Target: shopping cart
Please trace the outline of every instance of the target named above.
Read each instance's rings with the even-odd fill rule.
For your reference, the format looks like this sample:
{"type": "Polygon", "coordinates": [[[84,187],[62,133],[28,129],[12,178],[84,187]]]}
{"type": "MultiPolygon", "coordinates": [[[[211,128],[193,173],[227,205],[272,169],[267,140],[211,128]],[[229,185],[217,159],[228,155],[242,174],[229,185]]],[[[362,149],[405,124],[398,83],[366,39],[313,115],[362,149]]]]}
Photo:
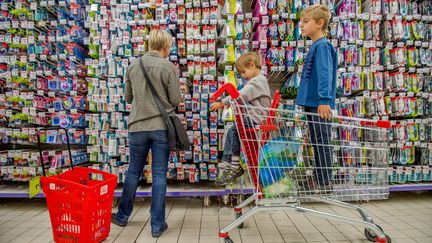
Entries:
{"type": "Polygon", "coordinates": [[[38,129],[37,136],[43,176],[41,179],[42,188],[45,195],[50,216],[54,241],[58,243],[87,242],[90,243],[103,241],[109,235],[111,223],[111,214],[114,191],[117,184],[117,176],[106,172],[88,168],[80,167],[74,167],[72,154],[69,140],[68,129],[63,129],[65,132],[65,138],[69,155],[71,169],[56,176],[46,176],[45,169],[46,157],[43,157],[40,132],[44,130],[57,129],[60,128],[42,128],[38,129]]]}
{"type": "Polygon", "coordinates": [[[242,151],[246,160],[246,164],[254,191],[253,195],[234,208],[237,219],[221,230],[219,235],[226,243],[233,242],[229,237],[228,232],[236,227],[243,228],[243,222],[259,211],[290,210],[361,226],[365,228],[365,235],[370,241],[379,242],[391,242],[391,240],[373,220],[362,207],[345,202],[384,199],[388,198],[389,193],[388,178],[388,150],[385,143],[388,129],[391,124],[387,121],[362,119],[338,116],[334,116],[329,120],[323,120],[315,113],[274,108],[264,109],[268,112],[259,111],[260,108],[247,105],[242,99],[239,93],[232,84],[225,84],[211,97],[212,102],[226,92],[233,98],[231,103],[234,107],[237,127],[242,146],[242,151]],[[352,218],[332,213],[318,211],[301,205],[305,202],[320,202],[358,211],[360,218],[352,218]],[[260,125],[250,128],[244,126],[246,119],[257,119],[261,120],[260,125]],[[242,209],[255,201],[255,205],[243,214],[242,209]]]}

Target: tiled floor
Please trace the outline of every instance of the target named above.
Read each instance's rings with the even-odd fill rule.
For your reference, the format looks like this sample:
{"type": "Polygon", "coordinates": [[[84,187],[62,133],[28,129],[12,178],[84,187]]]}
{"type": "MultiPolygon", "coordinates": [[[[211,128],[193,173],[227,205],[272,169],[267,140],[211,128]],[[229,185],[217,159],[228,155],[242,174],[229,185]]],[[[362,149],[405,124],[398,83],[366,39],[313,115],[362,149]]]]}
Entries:
{"type": "MultiPolygon", "coordinates": [[[[206,243],[219,242],[218,233],[219,229],[231,222],[234,218],[232,210],[226,207],[219,207],[215,201],[211,207],[203,207],[203,199],[179,198],[169,198],[167,206],[167,220],[169,227],[168,231],[158,240],[152,238],[150,234],[149,217],[149,199],[137,201],[130,223],[127,227],[123,228],[112,225],[110,237],[103,242],[129,243],[127,242],[160,243],[186,243],[201,242],[206,243]]],[[[254,243],[259,242],[368,242],[363,234],[363,229],[346,224],[314,217],[300,213],[295,213],[291,211],[260,213],[246,221],[244,229],[231,231],[230,235],[234,242],[254,243]]],[[[392,238],[393,242],[407,243],[412,242],[432,243],[432,191],[423,193],[398,193],[392,194],[390,200],[365,203],[361,205],[368,210],[374,219],[392,238]]],[[[52,238],[49,217],[44,201],[39,199],[27,200],[12,200],[0,199],[0,242],[13,242],[24,243],[51,242],[52,238]]],[[[321,204],[307,204],[318,210],[340,213],[345,216],[355,216],[355,212],[333,206],[321,204]]]]}

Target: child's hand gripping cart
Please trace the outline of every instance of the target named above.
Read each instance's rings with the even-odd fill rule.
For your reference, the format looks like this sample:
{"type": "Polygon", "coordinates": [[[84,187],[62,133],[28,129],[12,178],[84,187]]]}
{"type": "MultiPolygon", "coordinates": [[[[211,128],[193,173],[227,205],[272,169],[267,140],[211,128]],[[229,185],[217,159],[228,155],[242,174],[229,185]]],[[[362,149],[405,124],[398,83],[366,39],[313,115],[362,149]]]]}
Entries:
{"type": "MultiPolygon", "coordinates": [[[[254,188],[254,194],[234,209],[237,216],[236,220],[220,231],[219,236],[228,243],[233,242],[229,237],[228,232],[237,227],[241,228],[246,219],[261,211],[292,210],[342,222],[361,226],[365,228],[365,236],[372,242],[391,242],[390,239],[372,219],[363,208],[342,201],[376,200],[388,198],[389,191],[388,180],[388,149],[386,145],[387,130],[390,126],[389,121],[384,121],[335,116],[328,120],[320,119],[319,114],[280,109],[276,106],[265,109],[255,107],[248,105],[242,99],[239,93],[232,84],[224,84],[211,98],[212,103],[226,92],[233,98],[231,104],[234,108],[238,132],[251,181],[254,188]],[[360,214],[360,218],[351,218],[327,212],[322,212],[302,206],[300,202],[322,202],[354,210],[360,214]],[[245,119],[261,120],[260,125],[250,128],[244,126],[245,119]],[[253,202],[257,205],[242,215],[242,208],[253,202]]],[[[274,100],[273,105],[278,103],[274,100]]]]}
{"type": "Polygon", "coordinates": [[[44,159],[42,149],[40,131],[45,130],[58,129],[60,128],[43,128],[38,130],[37,134],[43,177],[41,177],[42,188],[45,195],[50,216],[54,241],[58,243],[63,242],[100,242],[109,236],[111,221],[111,214],[114,191],[117,184],[117,178],[115,175],[102,171],[81,167],[74,167],[72,154],[69,139],[68,130],[63,128],[67,145],[69,156],[71,169],[58,175],[46,177],[44,159]]]}

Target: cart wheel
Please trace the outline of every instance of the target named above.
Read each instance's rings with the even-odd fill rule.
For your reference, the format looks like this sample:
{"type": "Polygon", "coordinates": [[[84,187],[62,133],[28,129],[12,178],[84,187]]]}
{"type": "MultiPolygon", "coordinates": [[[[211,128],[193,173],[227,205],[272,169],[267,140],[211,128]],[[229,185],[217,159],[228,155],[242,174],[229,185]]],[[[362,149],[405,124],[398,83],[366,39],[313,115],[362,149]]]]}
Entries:
{"type": "MultiPolygon", "coordinates": [[[[243,212],[237,212],[236,215],[236,219],[240,218],[243,214],[241,213],[243,212]]],[[[236,227],[239,229],[242,229],[244,226],[244,222],[242,223],[236,227]]]]}
{"type": "Polygon", "coordinates": [[[211,200],[210,196],[204,196],[204,205],[205,207],[209,207],[211,204],[211,200]]]}
{"type": "MultiPolygon", "coordinates": [[[[376,240],[377,235],[371,230],[367,228],[364,231],[366,238],[370,241],[375,242],[376,240]]],[[[375,225],[382,231],[383,231],[381,227],[379,225],[375,225]]]]}
{"type": "Polygon", "coordinates": [[[228,237],[229,238],[225,238],[224,240],[224,243],[234,243],[232,239],[228,237]]]}
{"type": "Polygon", "coordinates": [[[377,237],[376,236],[375,242],[384,243],[390,243],[392,242],[390,237],[386,234],[385,235],[385,239],[380,239],[377,237]]]}

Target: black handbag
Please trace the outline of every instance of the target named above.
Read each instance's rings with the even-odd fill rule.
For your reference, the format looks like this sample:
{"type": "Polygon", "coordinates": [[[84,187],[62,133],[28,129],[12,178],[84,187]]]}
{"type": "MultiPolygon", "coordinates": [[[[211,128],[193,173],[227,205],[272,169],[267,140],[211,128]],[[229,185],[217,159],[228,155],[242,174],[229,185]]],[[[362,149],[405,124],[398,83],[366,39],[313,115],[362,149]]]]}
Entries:
{"type": "Polygon", "coordinates": [[[168,132],[168,137],[171,150],[181,149],[182,150],[190,150],[191,146],[189,138],[183,125],[179,117],[175,114],[168,114],[165,109],[163,104],[160,98],[156,92],[147,73],[143,63],[142,58],[140,58],[140,65],[148,86],[149,86],[159,110],[161,113],[166,124],[168,132]]]}

